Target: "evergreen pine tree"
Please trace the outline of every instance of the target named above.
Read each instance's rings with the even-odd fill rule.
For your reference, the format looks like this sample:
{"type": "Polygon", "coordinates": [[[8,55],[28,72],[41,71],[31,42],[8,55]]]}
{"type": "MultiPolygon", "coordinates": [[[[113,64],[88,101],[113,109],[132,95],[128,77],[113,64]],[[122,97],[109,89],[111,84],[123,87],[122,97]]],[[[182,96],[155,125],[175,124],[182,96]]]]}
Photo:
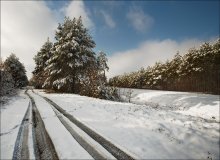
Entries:
{"type": "Polygon", "coordinates": [[[48,74],[45,70],[45,69],[47,65],[46,61],[52,56],[51,49],[53,45],[52,42],[49,41],[49,37],[47,41],[48,42],[45,42],[43,46],[42,46],[40,50],[34,58],[35,63],[36,65],[34,71],[32,72],[33,74],[33,80],[35,80],[34,84],[36,88],[42,88],[43,85],[45,81],[48,76],[48,74]]]}
{"type": "Polygon", "coordinates": [[[89,76],[86,71],[88,69],[96,63],[95,54],[92,50],[95,46],[95,42],[94,42],[89,34],[87,29],[83,27],[81,16],[79,19],[75,19],[71,20],[72,19],[66,17],[63,24],[59,24],[56,33],[55,37],[57,41],[54,45],[52,49],[52,57],[47,61],[48,65],[46,68],[49,74],[49,75],[45,83],[46,86],[51,85],[53,89],[67,92],[80,93],[80,85],[84,85],[82,82],[86,80],[89,76]]]}
{"type": "Polygon", "coordinates": [[[28,84],[28,80],[26,75],[26,71],[24,66],[15,55],[16,54],[11,54],[5,61],[4,63],[4,67],[5,71],[9,72],[12,76],[13,79],[15,83],[14,84],[16,88],[20,88],[26,86],[28,84]]]}
{"type": "Polygon", "coordinates": [[[202,44],[199,49],[193,48],[189,49],[187,53],[181,56],[178,52],[171,61],[168,61],[164,63],[155,63],[155,65],[144,70],[143,74],[140,74],[140,71],[134,72],[127,74],[113,77],[109,81],[110,86],[124,87],[132,87],[139,88],[139,84],[142,84],[143,81],[143,85],[140,85],[140,88],[163,89],[185,91],[192,91],[207,92],[212,93],[219,94],[220,90],[219,84],[220,74],[219,67],[220,69],[220,38],[214,44],[206,43],[202,44]],[[143,79],[139,77],[143,77],[143,79]]]}
{"type": "Polygon", "coordinates": [[[0,71],[0,89],[1,87],[0,92],[0,96],[2,96],[10,94],[14,91],[14,81],[11,74],[7,71],[1,70],[0,71]]]}
{"type": "MultiPolygon", "coordinates": [[[[2,96],[10,94],[14,91],[14,81],[11,74],[8,72],[4,70],[4,67],[3,62],[0,58],[0,96],[2,96]]],[[[2,100],[0,99],[0,101],[4,101],[2,100]]]]}
{"type": "Polygon", "coordinates": [[[102,51],[100,51],[97,56],[97,62],[99,73],[101,80],[101,81],[106,83],[106,76],[105,72],[109,70],[109,68],[107,64],[108,58],[107,60],[106,54],[102,51]]]}

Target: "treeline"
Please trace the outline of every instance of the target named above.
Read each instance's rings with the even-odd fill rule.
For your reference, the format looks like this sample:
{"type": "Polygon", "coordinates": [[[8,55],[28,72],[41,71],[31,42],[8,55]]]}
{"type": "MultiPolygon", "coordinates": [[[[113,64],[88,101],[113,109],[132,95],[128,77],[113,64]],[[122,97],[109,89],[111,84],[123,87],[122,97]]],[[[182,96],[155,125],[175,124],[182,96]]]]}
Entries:
{"type": "Polygon", "coordinates": [[[42,88],[56,92],[61,92],[74,93],[87,96],[106,99],[110,99],[114,100],[117,99],[117,90],[111,87],[106,87],[106,78],[105,71],[108,70],[106,54],[104,52],[100,52],[97,54],[92,50],[96,45],[92,38],[89,34],[87,29],[83,26],[81,17],[71,19],[65,16],[64,22],[58,25],[55,35],[56,42],[54,44],[48,39],[34,58],[36,66],[33,72],[33,76],[31,80],[31,84],[38,88],[42,88]]]}
{"type": "Polygon", "coordinates": [[[214,44],[206,43],[202,44],[198,49],[194,48],[188,50],[186,54],[182,56],[178,53],[174,56],[172,60],[168,61],[168,60],[164,63],[156,62],[154,66],[149,66],[145,69],[142,68],[138,71],[127,74],[116,76],[110,79],[108,84],[111,86],[120,87],[132,88],[149,89],[172,90],[173,91],[184,91],[203,92],[216,94],[220,94],[220,38],[214,44]]]}
{"type": "Polygon", "coordinates": [[[28,86],[28,80],[26,75],[26,71],[24,66],[19,60],[16,56],[15,54],[11,54],[3,63],[2,59],[0,62],[0,96],[10,95],[11,94],[15,92],[15,89],[25,87],[27,84],[28,86]]]}

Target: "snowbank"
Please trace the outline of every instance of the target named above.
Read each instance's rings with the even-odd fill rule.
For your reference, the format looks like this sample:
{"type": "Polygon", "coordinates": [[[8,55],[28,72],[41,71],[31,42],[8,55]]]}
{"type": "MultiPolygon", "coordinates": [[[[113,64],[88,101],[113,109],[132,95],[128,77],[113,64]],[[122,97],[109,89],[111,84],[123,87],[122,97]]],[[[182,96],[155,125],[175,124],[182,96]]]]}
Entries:
{"type": "Polygon", "coordinates": [[[130,100],[132,103],[139,104],[143,104],[152,107],[165,110],[171,110],[180,113],[184,114],[203,118],[211,120],[215,120],[219,122],[220,104],[220,96],[218,95],[213,95],[197,93],[181,92],[168,91],[150,90],[136,89],[120,88],[120,94],[123,101],[128,101],[130,96],[130,100]],[[131,91],[131,95],[127,95],[130,93],[131,91]]]}

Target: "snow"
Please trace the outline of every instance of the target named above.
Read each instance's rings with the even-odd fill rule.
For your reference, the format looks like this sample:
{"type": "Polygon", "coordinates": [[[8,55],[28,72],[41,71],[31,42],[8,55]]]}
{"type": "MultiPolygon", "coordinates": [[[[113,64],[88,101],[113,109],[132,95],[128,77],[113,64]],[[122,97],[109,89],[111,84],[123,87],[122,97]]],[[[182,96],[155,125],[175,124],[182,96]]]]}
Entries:
{"type": "Polygon", "coordinates": [[[203,118],[211,120],[215,120],[219,122],[220,104],[220,99],[219,95],[214,95],[197,93],[183,92],[165,91],[155,90],[133,89],[124,88],[120,88],[120,94],[122,98],[124,101],[128,101],[128,96],[126,96],[127,93],[131,91],[132,93],[130,101],[133,103],[138,104],[143,104],[148,105],[165,110],[172,110],[176,112],[184,114],[203,118]]]}
{"type": "MultiPolygon", "coordinates": [[[[216,119],[204,119],[200,116],[214,115],[213,109],[207,109],[207,106],[215,107],[219,103],[215,96],[191,93],[171,92],[157,91],[142,91],[148,93],[146,94],[139,93],[132,97],[132,101],[137,100],[139,99],[142,100],[147,97],[151,101],[146,105],[141,105],[108,101],[71,94],[45,94],[44,92],[36,91],[39,93],[51,99],[72,115],[100,134],[136,157],[143,159],[196,159],[203,159],[210,158],[214,159],[219,158],[219,122],[216,121],[219,117],[215,112],[216,119]],[[193,104],[194,104],[192,108],[184,108],[187,109],[194,109],[198,115],[194,113],[190,114],[185,111],[183,107],[188,107],[193,104]],[[167,109],[166,106],[171,103],[171,108],[167,109]],[[203,114],[202,110],[207,113],[203,114]]],[[[143,103],[148,101],[139,101],[143,103]]]]}
{"type": "Polygon", "coordinates": [[[56,85],[59,90],[66,82],[68,77],[63,78],[59,79],[58,79],[53,82],[53,84],[55,87],[56,85]]]}
{"type": "Polygon", "coordinates": [[[37,95],[29,91],[28,93],[33,97],[36,103],[36,105],[40,113],[45,125],[45,127],[54,144],[56,150],[59,158],[62,159],[92,159],[92,158],[75,140],[62,124],[56,116],[52,108],[51,107],[44,99],[37,95]]]}
{"type": "Polygon", "coordinates": [[[71,38],[72,34],[72,32],[71,32],[66,35],[68,36],[66,37],[71,38]]]}
{"type": "Polygon", "coordinates": [[[72,57],[74,55],[72,53],[68,53],[67,55],[68,57],[72,57]]]}
{"type": "Polygon", "coordinates": [[[54,74],[58,71],[54,70],[50,72],[50,74],[54,74]]]}
{"type": "MultiPolygon", "coordinates": [[[[33,129],[31,124],[29,124],[29,130],[28,139],[29,153],[29,158],[32,159],[36,159],[34,151],[33,135],[32,129],[33,129]]],[[[30,114],[29,120],[33,119],[32,118],[32,114],[30,114]]],[[[30,106],[32,110],[32,105],[33,104],[29,103],[31,106],[30,106]]]]}
{"type": "Polygon", "coordinates": [[[65,120],[73,129],[76,133],[77,133],[92,146],[98,150],[99,152],[100,153],[106,157],[108,159],[115,159],[115,157],[113,156],[108,152],[97,142],[90,137],[83,131],[80,129],[68,119],[62,115],[61,115],[64,120],[65,118],[65,120]]]}
{"type": "MultiPolygon", "coordinates": [[[[220,137],[219,132],[219,96],[204,94],[179,92],[144,90],[133,90],[131,93],[131,99],[132,103],[126,103],[103,100],[72,94],[47,94],[41,90],[34,91],[49,98],[86,125],[104,137],[112,142],[117,146],[138,159],[217,159],[220,157],[219,148],[220,137]]],[[[70,134],[56,116],[51,106],[41,97],[29,91],[30,94],[34,99],[45,125],[45,127],[53,142],[56,150],[60,159],[93,159],[70,134]]],[[[1,152],[0,159],[11,159],[13,154],[14,145],[16,140],[19,127],[29,104],[29,99],[22,90],[18,95],[11,99],[8,104],[1,106],[1,152]]],[[[88,142],[96,146],[102,152],[106,154],[106,151],[98,144],[68,120],[64,118],[74,129],[77,132],[88,140],[88,142]]],[[[31,131],[29,137],[29,143],[31,158],[34,158],[31,131]]],[[[126,94],[129,89],[121,89],[121,95],[127,100],[126,94]]],[[[112,158],[110,154],[108,157],[112,158]]]]}
{"type": "Polygon", "coordinates": [[[72,68],[73,68],[73,64],[71,63],[67,64],[72,68]]]}
{"type": "Polygon", "coordinates": [[[0,159],[12,159],[14,148],[14,147],[19,129],[21,123],[26,111],[28,107],[29,102],[29,98],[25,95],[24,96],[24,91],[20,91],[17,96],[14,96],[7,104],[3,105],[0,106],[1,115],[1,126],[0,131],[1,135],[0,148],[0,159]]]}

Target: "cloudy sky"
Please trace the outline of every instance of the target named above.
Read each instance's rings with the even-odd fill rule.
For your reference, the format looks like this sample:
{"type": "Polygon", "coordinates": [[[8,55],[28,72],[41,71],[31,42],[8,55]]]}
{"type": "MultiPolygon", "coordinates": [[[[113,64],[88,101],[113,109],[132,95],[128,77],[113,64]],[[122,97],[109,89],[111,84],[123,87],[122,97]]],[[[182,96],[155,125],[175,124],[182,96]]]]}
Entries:
{"type": "Polygon", "coordinates": [[[27,1],[1,1],[1,56],[3,60],[12,53],[15,53],[20,60],[26,67],[28,77],[30,78],[35,65],[33,59],[34,56],[49,36],[54,43],[54,34],[58,23],[62,23],[64,16],[75,17],[82,16],[84,25],[89,29],[89,31],[96,43],[95,52],[102,50],[106,52],[108,56],[110,69],[108,73],[108,77],[128,72],[137,70],[142,67],[146,67],[153,64],[157,61],[164,61],[171,58],[178,50],[183,55],[190,47],[197,47],[202,43],[206,41],[212,41],[219,37],[219,1],[204,0],[204,1],[121,1],[27,1]]]}

